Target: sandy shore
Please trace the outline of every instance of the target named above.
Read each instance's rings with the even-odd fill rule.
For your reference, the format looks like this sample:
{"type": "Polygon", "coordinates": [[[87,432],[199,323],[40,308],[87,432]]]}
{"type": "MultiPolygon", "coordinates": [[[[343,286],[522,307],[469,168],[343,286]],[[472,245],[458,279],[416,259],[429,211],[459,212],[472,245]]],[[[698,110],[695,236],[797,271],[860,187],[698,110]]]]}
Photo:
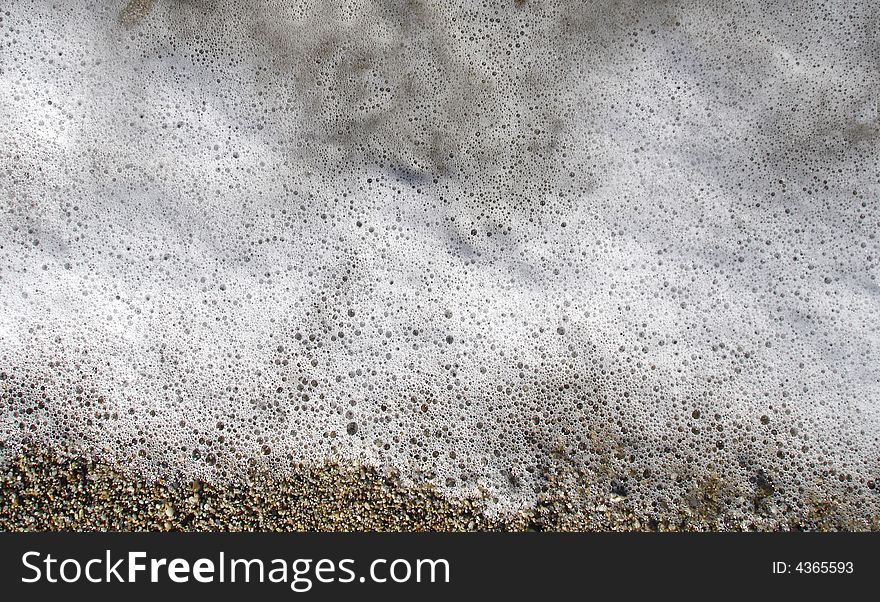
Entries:
{"type": "Polygon", "coordinates": [[[221,486],[202,482],[172,483],[163,481],[149,482],[96,459],[32,449],[5,465],[0,486],[0,529],[7,531],[522,531],[648,530],[652,531],[761,530],[853,530],[878,529],[878,525],[851,525],[836,517],[831,503],[820,505],[800,520],[786,522],[759,520],[735,525],[712,513],[711,490],[693,507],[683,509],[676,520],[659,520],[638,516],[627,508],[626,500],[614,495],[587,503],[571,496],[571,490],[553,476],[535,509],[500,516],[487,513],[482,499],[449,499],[430,486],[406,487],[393,476],[381,475],[373,468],[336,464],[303,468],[281,479],[255,473],[248,483],[221,486]]]}

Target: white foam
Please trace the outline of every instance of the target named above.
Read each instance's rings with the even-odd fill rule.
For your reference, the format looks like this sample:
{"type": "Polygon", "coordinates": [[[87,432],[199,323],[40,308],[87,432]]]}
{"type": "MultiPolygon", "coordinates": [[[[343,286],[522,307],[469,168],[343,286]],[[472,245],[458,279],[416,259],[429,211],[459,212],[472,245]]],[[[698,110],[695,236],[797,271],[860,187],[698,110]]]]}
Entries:
{"type": "Polygon", "coordinates": [[[495,509],[534,504],[548,463],[566,461],[650,513],[681,504],[701,481],[717,477],[730,487],[724,511],[747,516],[766,475],[779,511],[797,511],[814,498],[836,496],[855,518],[876,514],[878,462],[878,168],[877,49],[870,2],[673,3],[599,2],[407,3],[131,2],[132,8],[80,0],[13,2],[2,16],[0,70],[4,202],[0,220],[0,367],[4,374],[0,433],[6,454],[34,439],[98,452],[150,474],[237,478],[251,466],[285,468],[302,461],[348,458],[400,469],[408,480],[430,479],[452,494],[489,490],[495,509]]]}

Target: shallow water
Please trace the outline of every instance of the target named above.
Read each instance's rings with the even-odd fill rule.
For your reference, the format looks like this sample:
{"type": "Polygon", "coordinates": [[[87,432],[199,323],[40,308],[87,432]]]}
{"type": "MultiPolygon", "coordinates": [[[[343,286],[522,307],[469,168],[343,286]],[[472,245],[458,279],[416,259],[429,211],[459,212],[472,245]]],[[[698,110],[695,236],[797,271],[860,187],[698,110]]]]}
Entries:
{"type": "Polygon", "coordinates": [[[148,0],[50,3],[10,2],[0,22],[0,91],[3,210],[0,214],[0,436],[9,455],[31,441],[81,449],[152,475],[236,479],[252,467],[284,471],[299,463],[344,458],[397,469],[412,482],[432,481],[452,495],[485,494],[498,510],[531,506],[552,470],[572,470],[579,485],[620,496],[648,515],[688,506],[708,485],[719,490],[720,511],[734,517],[795,515],[818,501],[834,500],[855,520],[878,513],[879,356],[878,215],[880,126],[878,10],[871,2],[555,2],[441,3],[362,1],[287,3],[148,0]]]}

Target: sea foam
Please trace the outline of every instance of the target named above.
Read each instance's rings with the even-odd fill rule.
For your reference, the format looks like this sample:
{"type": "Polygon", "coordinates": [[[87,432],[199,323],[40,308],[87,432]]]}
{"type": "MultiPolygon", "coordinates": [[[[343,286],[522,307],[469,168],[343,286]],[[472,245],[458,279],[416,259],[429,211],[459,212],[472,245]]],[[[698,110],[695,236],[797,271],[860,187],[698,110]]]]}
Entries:
{"type": "Polygon", "coordinates": [[[494,510],[534,505],[551,467],[569,467],[595,491],[612,491],[652,517],[686,506],[702,483],[721,484],[721,510],[733,517],[800,514],[818,500],[832,500],[857,521],[879,513],[878,212],[880,185],[880,8],[868,1],[661,2],[617,1],[434,2],[378,0],[288,2],[133,0],[129,2],[18,0],[6,4],[0,23],[0,182],[0,438],[7,457],[32,442],[87,451],[152,476],[237,480],[253,469],[289,470],[294,465],[342,458],[395,469],[412,482],[430,481],[451,495],[485,495],[494,510]]]}

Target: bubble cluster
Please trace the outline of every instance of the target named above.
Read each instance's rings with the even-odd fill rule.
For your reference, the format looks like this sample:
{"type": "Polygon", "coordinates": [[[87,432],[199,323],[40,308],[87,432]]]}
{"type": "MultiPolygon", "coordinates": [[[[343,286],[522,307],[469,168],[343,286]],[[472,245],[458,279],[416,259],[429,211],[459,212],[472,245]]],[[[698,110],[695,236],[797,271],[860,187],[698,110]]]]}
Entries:
{"type": "Polygon", "coordinates": [[[0,109],[4,117],[0,162],[0,442],[6,455],[33,441],[90,451],[151,476],[183,475],[220,481],[339,457],[397,470],[413,483],[432,482],[450,495],[487,495],[494,509],[534,505],[553,466],[571,466],[596,490],[625,498],[642,513],[658,517],[690,506],[705,483],[718,483],[720,511],[732,517],[795,515],[829,499],[857,522],[880,512],[880,376],[878,203],[880,186],[880,9],[868,1],[679,2],[516,0],[494,1],[346,0],[296,2],[131,0],[124,2],[16,0],[0,13],[0,109]]]}

